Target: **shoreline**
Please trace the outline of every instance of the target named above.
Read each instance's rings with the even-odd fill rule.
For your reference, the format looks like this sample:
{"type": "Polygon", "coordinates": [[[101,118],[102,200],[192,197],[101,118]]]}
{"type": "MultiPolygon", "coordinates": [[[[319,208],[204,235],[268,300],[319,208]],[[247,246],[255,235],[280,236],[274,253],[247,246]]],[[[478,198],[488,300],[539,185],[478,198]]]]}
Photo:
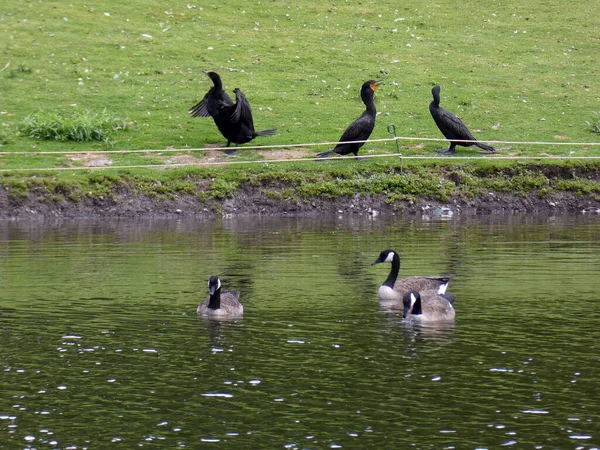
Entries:
{"type": "Polygon", "coordinates": [[[135,171],[34,173],[25,175],[18,172],[5,175],[0,181],[0,220],[32,220],[48,218],[127,218],[265,216],[303,216],[323,214],[380,215],[417,215],[450,216],[464,214],[556,213],[561,214],[600,213],[600,161],[578,162],[557,160],[551,163],[523,163],[512,161],[481,161],[469,163],[448,160],[441,164],[437,162],[405,164],[404,169],[395,162],[374,161],[356,164],[351,161],[333,161],[310,166],[295,164],[275,166],[260,163],[244,170],[229,167],[189,168],[166,170],[148,169],[135,171]]]}
{"type": "Polygon", "coordinates": [[[525,195],[491,192],[468,199],[453,198],[444,202],[425,198],[389,203],[384,195],[365,195],[345,196],[334,199],[319,197],[306,198],[301,201],[286,199],[276,199],[256,188],[244,188],[232,197],[221,200],[202,201],[195,195],[179,195],[172,199],[162,200],[146,195],[123,191],[109,198],[98,198],[75,201],[66,199],[50,200],[43,195],[31,195],[27,198],[11,199],[5,190],[0,193],[0,221],[30,221],[51,219],[140,218],[204,218],[262,216],[272,217],[283,216],[351,215],[358,216],[413,216],[450,217],[460,215],[548,214],[600,214],[600,201],[594,195],[576,195],[565,191],[541,199],[533,192],[525,195]]]}

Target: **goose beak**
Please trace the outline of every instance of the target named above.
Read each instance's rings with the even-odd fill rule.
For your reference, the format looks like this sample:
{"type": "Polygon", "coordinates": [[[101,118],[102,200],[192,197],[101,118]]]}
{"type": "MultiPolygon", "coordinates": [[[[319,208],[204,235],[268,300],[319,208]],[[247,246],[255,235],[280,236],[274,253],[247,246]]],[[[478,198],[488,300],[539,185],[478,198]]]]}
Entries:
{"type": "Polygon", "coordinates": [[[384,261],[380,261],[382,260],[378,257],[371,265],[375,265],[383,262],[384,261]]]}
{"type": "Polygon", "coordinates": [[[408,305],[406,306],[404,306],[403,315],[403,319],[406,319],[408,317],[410,310],[410,306],[408,305]]]}

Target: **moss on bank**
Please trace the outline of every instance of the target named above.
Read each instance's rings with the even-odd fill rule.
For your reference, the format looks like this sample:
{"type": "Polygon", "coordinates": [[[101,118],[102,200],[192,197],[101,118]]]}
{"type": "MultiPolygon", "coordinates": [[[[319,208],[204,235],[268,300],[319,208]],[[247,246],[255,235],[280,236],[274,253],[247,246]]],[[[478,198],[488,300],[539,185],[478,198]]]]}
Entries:
{"type": "Polygon", "coordinates": [[[418,163],[408,162],[402,168],[398,161],[326,161],[315,164],[290,163],[286,164],[260,164],[241,167],[194,167],[164,171],[151,170],[143,171],[112,171],[42,172],[33,174],[5,173],[0,182],[5,194],[4,217],[18,214],[10,212],[24,205],[61,203],[63,208],[67,205],[80,203],[117,206],[126,199],[144,198],[156,203],[168,204],[183,196],[196,205],[195,210],[221,211],[220,204],[244,195],[253,206],[246,211],[242,206],[240,214],[256,212],[256,204],[269,203],[271,211],[277,210],[277,205],[299,205],[316,200],[333,200],[358,196],[379,198],[392,208],[401,209],[403,202],[433,201],[443,203],[469,202],[474,199],[496,194],[506,194],[523,197],[534,196],[539,199],[548,199],[565,192],[578,196],[584,196],[594,202],[600,201],[600,162],[592,160],[581,161],[527,162],[505,160],[461,162],[449,159],[442,162],[418,163]]]}

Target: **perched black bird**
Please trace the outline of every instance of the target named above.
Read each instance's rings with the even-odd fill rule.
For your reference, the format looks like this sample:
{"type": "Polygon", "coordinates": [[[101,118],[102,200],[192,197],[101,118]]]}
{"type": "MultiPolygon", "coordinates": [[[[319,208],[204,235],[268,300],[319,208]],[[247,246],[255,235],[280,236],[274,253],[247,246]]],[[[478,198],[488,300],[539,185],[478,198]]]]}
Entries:
{"type": "Polygon", "coordinates": [[[227,148],[231,143],[238,144],[243,144],[249,142],[257,136],[272,135],[276,132],[276,129],[270,129],[259,131],[255,131],[250,104],[242,92],[237,88],[233,90],[236,95],[236,103],[234,104],[230,97],[223,89],[221,78],[216,72],[205,72],[213,82],[214,86],[208,91],[202,100],[188,111],[192,117],[213,117],[214,121],[222,135],[227,139],[227,148]]]}
{"type": "Polygon", "coordinates": [[[495,152],[494,147],[477,142],[463,122],[454,114],[440,107],[440,87],[435,85],[432,89],[433,100],[429,105],[430,112],[437,126],[442,133],[450,142],[450,147],[446,150],[440,150],[439,153],[444,154],[453,154],[457,145],[468,147],[474,145],[489,152],[495,152]],[[454,140],[469,140],[475,142],[458,142],[454,140]]]}
{"type": "MultiPolygon", "coordinates": [[[[376,115],[376,110],[374,102],[374,92],[381,83],[381,81],[368,80],[361,86],[361,98],[366,106],[365,112],[359,117],[348,127],[340,138],[339,142],[364,141],[370,137],[375,125],[376,115]]],[[[357,157],[359,149],[364,145],[364,142],[359,143],[352,143],[346,144],[340,143],[332,150],[320,153],[315,156],[320,157],[327,157],[334,153],[341,155],[346,155],[352,153],[357,157]]]]}

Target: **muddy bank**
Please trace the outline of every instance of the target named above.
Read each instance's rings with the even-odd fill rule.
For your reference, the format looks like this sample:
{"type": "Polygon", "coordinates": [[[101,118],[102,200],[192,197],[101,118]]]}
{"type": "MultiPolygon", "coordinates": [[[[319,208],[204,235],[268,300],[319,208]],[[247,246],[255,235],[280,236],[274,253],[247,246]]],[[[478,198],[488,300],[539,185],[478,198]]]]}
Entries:
{"type": "Polygon", "coordinates": [[[446,216],[464,214],[552,213],[559,214],[599,213],[600,209],[600,161],[563,161],[522,163],[518,161],[483,160],[470,163],[445,159],[444,164],[416,162],[403,167],[394,161],[369,161],[359,164],[349,161],[332,161],[311,165],[275,165],[260,163],[247,167],[197,167],[168,170],[109,171],[6,174],[0,181],[0,219],[101,218],[217,217],[221,216],[349,214],[362,215],[417,215],[446,216]]]}
{"type": "Polygon", "coordinates": [[[318,197],[302,198],[274,189],[269,190],[253,187],[244,187],[239,189],[232,198],[201,200],[199,196],[189,194],[175,195],[168,199],[160,198],[122,189],[105,196],[72,200],[49,195],[45,192],[31,191],[27,197],[13,197],[5,190],[0,190],[0,220],[37,220],[63,218],[155,218],[178,217],[203,217],[265,215],[272,216],[285,215],[348,214],[359,215],[403,215],[452,216],[462,214],[506,214],[515,213],[600,214],[600,201],[593,195],[577,195],[567,192],[561,192],[542,198],[535,193],[520,195],[490,192],[467,199],[453,198],[443,202],[422,198],[406,201],[390,202],[388,196],[359,194],[332,199],[318,197]]]}

